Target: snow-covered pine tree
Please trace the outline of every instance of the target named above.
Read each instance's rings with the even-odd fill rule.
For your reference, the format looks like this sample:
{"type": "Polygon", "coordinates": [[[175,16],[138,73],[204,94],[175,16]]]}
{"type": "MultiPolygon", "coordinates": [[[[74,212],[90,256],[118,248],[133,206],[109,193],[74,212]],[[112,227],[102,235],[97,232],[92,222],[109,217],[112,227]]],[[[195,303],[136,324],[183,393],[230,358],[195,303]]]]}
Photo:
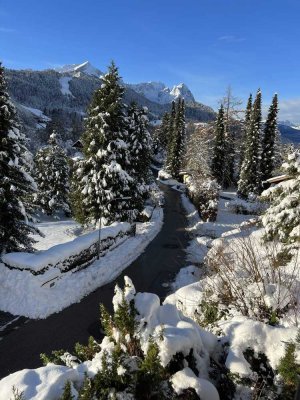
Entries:
{"type": "Polygon", "coordinates": [[[217,121],[215,125],[215,136],[212,161],[211,167],[212,173],[215,178],[220,185],[223,185],[224,181],[224,177],[225,171],[224,165],[226,156],[225,153],[226,149],[225,136],[224,113],[224,109],[222,103],[218,113],[217,121]]]}
{"type": "Polygon", "coordinates": [[[266,180],[271,178],[273,172],[276,165],[276,155],[278,150],[276,148],[278,145],[277,141],[278,133],[277,123],[278,105],[278,97],[276,93],[273,98],[272,103],[270,107],[264,129],[264,135],[262,141],[262,155],[261,164],[262,180],[266,180]]]}
{"type": "Polygon", "coordinates": [[[38,188],[38,190],[35,196],[35,203],[40,206],[47,215],[55,215],[61,211],[63,211],[67,217],[70,213],[69,198],[69,166],[67,157],[64,150],[59,146],[57,132],[53,131],[49,138],[48,145],[42,148],[36,153],[35,160],[35,178],[38,188]]]}
{"type": "Polygon", "coordinates": [[[151,158],[152,140],[147,128],[147,124],[148,120],[147,115],[147,110],[144,108],[140,108],[133,102],[128,109],[128,131],[130,170],[130,174],[133,179],[131,193],[133,210],[135,214],[142,209],[145,197],[147,197],[149,178],[149,173],[151,158]]]}
{"type": "Polygon", "coordinates": [[[20,131],[20,127],[17,121],[16,111],[8,95],[4,74],[4,69],[0,63],[0,180],[1,184],[0,189],[0,254],[6,252],[28,250],[33,250],[32,244],[35,242],[29,235],[38,231],[28,222],[31,218],[28,210],[26,198],[36,190],[35,182],[28,172],[30,168],[27,157],[29,153],[26,147],[26,138],[20,131]]]}
{"type": "Polygon", "coordinates": [[[176,110],[176,105],[175,101],[172,102],[171,111],[169,117],[167,135],[167,154],[165,164],[165,170],[169,170],[171,164],[173,147],[173,141],[175,134],[175,130],[176,110]]]}
{"type": "Polygon", "coordinates": [[[261,122],[262,118],[261,109],[261,91],[260,88],[257,92],[252,111],[250,123],[246,135],[246,146],[244,154],[244,158],[241,170],[240,178],[238,184],[238,193],[241,198],[248,198],[249,194],[259,195],[261,191],[262,182],[261,175],[261,122]]]}
{"type": "Polygon", "coordinates": [[[221,103],[223,105],[224,113],[225,139],[225,150],[224,171],[223,186],[228,187],[234,184],[235,180],[235,164],[236,152],[235,153],[237,129],[239,131],[237,119],[240,112],[241,112],[239,108],[242,103],[242,101],[233,95],[231,85],[226,90],[225,96],[222,98],[221,103]]]}
{"type": "Polygon", "coordinates": [[[185,107],[184,100],[179,98],[176,109],[175,123],[174,130],[174,136],[172,142],[171,154],[170,165],[170,172],[174,178],[178,179],[180,178],[179,174],[181,167],[183,159],[185,142],[185,107]]]}
{"type": "Polygon", "coordinates": [[[245,117],[243,123],[243,129],[242,134],[240,151],[239,168],[239,174],[241,173],[241,169],[244,159],[245,148],[246,148],[247,133],[251,119],[252,107],[252,94],[250,94],[248,100],[245,113],[245,117]]]}
{"type": "Polygon", "coordinates": [[[85,131],[82,137],[84,158],[78,175],[84,199],[86,222],[94,223],[99,219],[100,215],[106,219],[106,223],[128,219],[132,207],[130,201],[118,199],[131,196],[131,186],[133,179],[127,172],[130,168],[128,156],[128,133],[126,129],[126,122],[122,100],[124,90],[120,83],[120,79],[117,67],[112,62],[107,73],[102,78],[102,85],[95,93],[88,111],[85,131]]]}
{"type": "Polygon", "coordinates": [[[169,124],[170,115],[167,111],[163,116],[161,124],[156,130],[155,133],[155,139],[157,142],[160,148],[160,149],[165,150],[167,149],[168,142],[168,138],[169,124]]]}
{"type": "Polygon", "coordinates": [[[291,179],[280,183],[266,190],[262,194],[262,198],[270,203],[270,206],[262,217],[262,223],[266,231],[266,237],[268,240],[272,240],[276,239],[284,243],[300,243],[300,150],[296,150],[289,155],[287,161],[282,166],[284,171],[291,179]]]}
{"type": "Polygon", "coordinates": [[[71,171],[70,174],[70,193],[69,195],[72,214],[76,221],[80,223],[80,224],[84,224],[87,218],[85,213],[84,200],[84,196],[82,192],[82,184],[78,178],[81,174],[81,170],[83,167],[84,161],[79,158],[75,159],[71,159],[70,162],[71,171]]]}

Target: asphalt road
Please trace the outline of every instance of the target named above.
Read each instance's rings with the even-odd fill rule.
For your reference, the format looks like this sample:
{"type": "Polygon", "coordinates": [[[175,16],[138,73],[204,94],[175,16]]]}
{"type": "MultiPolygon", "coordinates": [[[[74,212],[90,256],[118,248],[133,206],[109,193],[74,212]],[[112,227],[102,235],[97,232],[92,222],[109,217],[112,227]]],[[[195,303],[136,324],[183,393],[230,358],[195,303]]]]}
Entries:
{"type": "Polygon", "coordinates": [[[187,245],[188,237],[185,231],[186,221],[180,198],[180,193],[165,186],[160,185],[165,194],[164,223],[162,229],[155,239],[150,243],[141,256],[127,268],[123,272],[116,280],[98,289],[84,298],[80,303],[73,304],[59,313],[54,314],[43,320],[28,320],[5,336],[0,341],[0,378],[21,369],[28,368],[36,368],[42,365],[39,357],[40,353],[49,353],[53,350],[64,349],[71,352],[76,342],[86,343],[89,336],[94,336],[97,340],[102,338],[99,320],[99,303],[103,303],[111,312],[112,308],[112,299],[116,282],[122,287],[124,274],[132,279],[137,291],[157,293],[162,300],[168,293],[168,289],[162,283],[170,282],[184,264],[185,255],[184,250],[187,245]]]}

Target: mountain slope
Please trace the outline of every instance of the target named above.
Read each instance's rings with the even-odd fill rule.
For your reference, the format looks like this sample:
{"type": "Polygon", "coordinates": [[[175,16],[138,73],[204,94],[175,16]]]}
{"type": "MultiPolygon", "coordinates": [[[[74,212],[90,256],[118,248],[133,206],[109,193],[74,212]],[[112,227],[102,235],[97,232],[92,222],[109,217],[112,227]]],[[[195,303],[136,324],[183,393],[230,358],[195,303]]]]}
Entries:
{"type": "Polygon", "coordinates": [[[279,123],[278,126],[279,129],[282,137],[282,141],[285,143],[293,143],[297,145],[300,145],[300,129],[287,125],[286,125],[279,123]]]}
{"type": "MultiPolygon", "coordinates": [[[[50,132],[45,132],[45,125],[48,124],[49,129],[55,128],[60,131],[64,140],[76,140],[83,128],[83,119],[92,97],[93,93],[101,84],[101,71],[92,66],[88,61],[84,63],[68,65],[55,70],[34,71],[30,70],[7,70],[6,73],[9,92],[19,111],[20,119],[24,126],[26,135],[31,139],[31,146],[33,150],[44,144],[50,132]],[[43,115],[52,121],[46,121],[40,116],[43,115]],[[35,109],[35,113],[30,110],[35,109]]],[[[165,94],[169,97],[169,102],[158,103],[148,98],[144,95],[142,90],[134,90],[134,85],[124,84],[125,88],[124,102],[128,104],[133,101],[140,105],[148,107],[150,120],[160,119],[165,111],[169,111],[172,100],[182,96],[189,99],[186,109],[187,119],[195,121],[209,121],[215,119],[215,113],[211,108],[195,101],[192,94],[186,86],[182,84],[175,87],[171,90],[162,83],[158,91],[166,89],[165,94]]]]}

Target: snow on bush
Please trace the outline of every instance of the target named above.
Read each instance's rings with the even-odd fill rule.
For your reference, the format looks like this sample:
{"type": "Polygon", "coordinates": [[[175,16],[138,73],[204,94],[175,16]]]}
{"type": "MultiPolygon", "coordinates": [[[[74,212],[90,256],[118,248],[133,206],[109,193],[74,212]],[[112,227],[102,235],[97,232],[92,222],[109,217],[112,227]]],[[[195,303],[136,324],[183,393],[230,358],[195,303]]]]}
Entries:
{"type": "Polygon", "coordinates": [[[159,297],[150,293],[135,293],[135,289],[130,279],[126,276],[124,291],[117,287],[113,298],[114,315],[110,316],[105,309],[101,306],[101,319],[106,335],[99,346],[91,341],[87,347],[76,345],[76,358],[62,352],[54,352],[51,357],[42,356],[48,363],[45,367],[29,370],[18,371],[0,381],[0,398],[10,398],[13,386],[23,393],[24,399],[38,399],[57,400],[64,392],[71,391],[75,398],[84,393],[90,396],[84,398],[97,398],[142,399],[150,398],[171,399],[179,399],[193,389],[200,400],[219,400],[218,391],[208,379],[210,357],[218,340],[214,335],[204,331],[191,319],[184,316],[173,304],[160,305],[159,297]],[[56,364],[68,364],[63,366],[56,364]]]}
{"type": "Polygon", "coordinates": [[[259,230],[251,233],[245,231],[237,237],[220,239],[216,240],[213,247],[208,253],[206,261],[209,273],[206,279],[206,293],[209,298],[224,305],[231,305],[241,314],[257,320],[275,324],[283,317],[293,319],[299,303],[300,276],[298,255],[296,251],[293,256],[287,253],[282,245],[274,242],[264,243],[262,239],[265,230],[259,230]]]}
{"type": "Polygon", "coordinates": [[[217,217],[218,207],[219,192],[220,188],[216,180],[213,180],[209,178],[198,177],[196,178],[190,176],[186,181],[188,192],[189,197],[198,210],[201,217],[204,221],[215,221],[217,217]]]}
{"type": "Polygon", "coordinates": [[[211,383],[206,380],[199,378],[197,378],[193,371],[187,367],[180,371],[179,371],[172,376],[171,381],[172,385],[174,389],[177,394],[183,394],[185,390],[189,389],[193,389],[199,397],[200,399],[204,399],[217,400],[220,398],[216,389],[211,383]]]}
{"type": "Polygon", "coordinates": [[[270,203],[270,207],[266,211],[261,220],[266,232],[266,238],[269,240],[277,239],[286,243],[300,243],[300,151],[298,150],[288,156],[288,160],[282,165],[282,169],[292,178],[266,190],[262,194],[262,198],[270,203]]]}
{"type": "Polygon", "coordinates": [[[232,373],[237,373],[241,376],[249,376],[251,373],[251,367],[244,357],[243,353],[249,348],[253,349],[257,353],[264,353],[267,357],[271,366],[274,370],[278,367],[280,360],[284,355],[285,349],[285,343],[297,336],[297,327],[292,327],[288,328],[281,326],[276,327],[268,325],[264,323],[252,320],[245,317],[236,317],[226,321],[222,321],[219,325],[222,329],[225,335],[223,340],[229,340],[230,346],[226,361],[226,365],[232,373]]]}
{"type": "Polygon", "coordinates": [[[248,201],[238,198],[237,199],[229,201],[225,203],[226,208],[230,211],[237,214],[252,215],[258,215],[262,213],[266,207],[260,202],[256,200],[250,201],[248,201]]]}

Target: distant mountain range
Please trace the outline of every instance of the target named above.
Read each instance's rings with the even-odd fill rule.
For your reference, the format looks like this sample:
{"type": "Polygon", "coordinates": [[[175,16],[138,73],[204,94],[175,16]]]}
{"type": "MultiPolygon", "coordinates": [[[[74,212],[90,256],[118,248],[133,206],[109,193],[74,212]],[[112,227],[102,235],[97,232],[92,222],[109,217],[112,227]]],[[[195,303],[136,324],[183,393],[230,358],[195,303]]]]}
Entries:
{"type": "Polygon", "coordinates": [[[300,145],[300,127],[298,126],[293,126],[293,124],[287,124],[280,122],[279,121],[278,126],[278,127],[281,133],[283,143],[293,143],[297,145],[300,145]]]}
{"type": "MultiPolygon", "coordinates": [[[[87,62],[68,65],[59,68],[40,71],[28,70],[7,70],[6,74],[9,91],[18,109],[21,121],[24,126],[27,135],[31,140],[31,146],[34,150],[46,142],[48,134],[44,129],[47,124],[55,126],[63,133],[63,140],[76,140],[82,131],[84,117],[93,93],[100,85],[102,72],[87,62]]],[[[183,84],[175,86],[171,89],[167,88],[163,83],[149,82],[150,83],[130,84],[123,83],[125,87],[124,102],[128,104],[133,101],[140,105],[148,107],[150,120],[160,119],[165,112],[170,110],[171,100],[176,100],[180,97],[186,99],[186,118],[191,121],[211,121],[216,117],[213,109],[196,101],[190,90],[183,84]]]]}
{"type": "MultiPolygon", "coordinates": [[[[31,140],[31,147],[33,151],[46,143],[49,133],[46,128],[50,129],[55,128],[61,133],[64,141],[70,144],[80,136],[83,128],[83,120],[94,91],[100,86],[102,72],[88,61],[80,64],[72,64],[57,68],[39,71],[29,70],[6,70],[7,81],[10,94],[17,107],[21,121],[27,135],[31,140]]],[[[132,84],[122,82],[125,88],[124,101],[127,104],[134,101],[141,106],[147,107],[149,111],[149,119],[153,121],[160,119],[165,112],[170,110],[171,102],[180,98],[184,98],[186,103],[186,120],[196,122],[208,122],[215,119],[216,114],[212,108],[196,101],[190,89],[183,83],[176,85],[172,88],[168,88],[163,82],[152,82],[132,84]]],[[[300,130],[287,121],[279,124],[284,142],[300,143],[300,130]]]]}

